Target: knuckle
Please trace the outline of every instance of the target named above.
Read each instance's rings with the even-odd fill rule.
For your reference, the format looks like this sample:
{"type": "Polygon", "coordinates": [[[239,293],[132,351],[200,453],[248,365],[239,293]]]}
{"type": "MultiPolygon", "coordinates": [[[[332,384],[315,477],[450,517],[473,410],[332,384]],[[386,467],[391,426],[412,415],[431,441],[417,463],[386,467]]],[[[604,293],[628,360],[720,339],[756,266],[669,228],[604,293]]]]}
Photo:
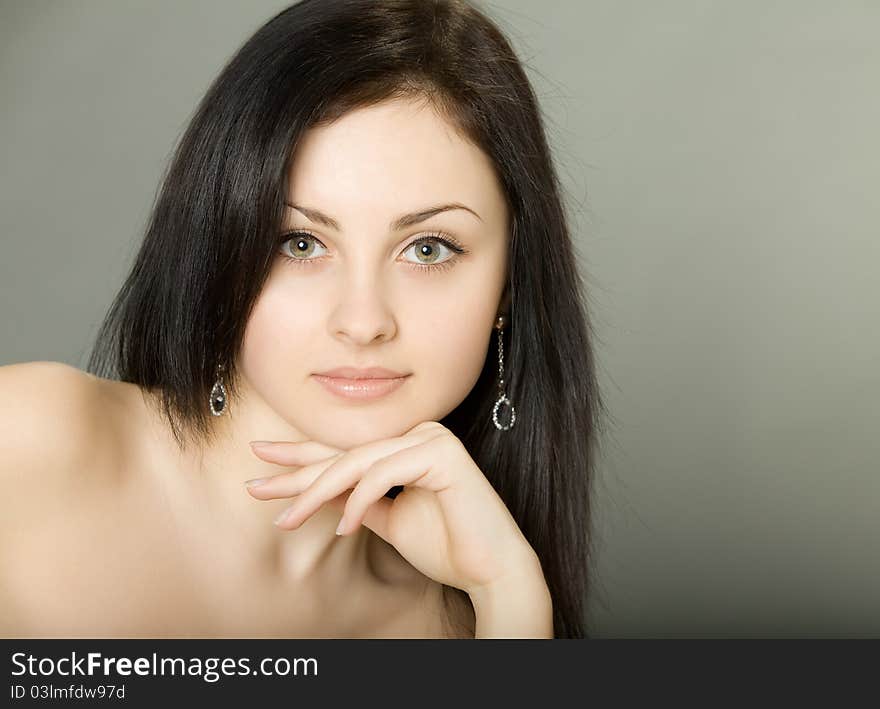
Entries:
{"type": "Polygon", "coordinates": [[[435,429],[443,429],[447,428],[440,423],[436,421],[426,421],[420,423],[416,426],[411,429],[411,432],[418,432],[435,429]]]}
{"type": "Polygon", "coordinates": [[[437,437],[437,443],[443,447],[447,451],[451,453],[456,453],[464,449],[464,445],[457,436],[447,429],[445,433],[437,437]]]}
{"type": "Polygon", "coordinates": [[[373,462],[364,472],[362,477],[361,484],[365,483],[369,485],[377,480],[381,480],[383,476],[387,475],[390,469],[389,466],[389,459],[386,457],[373,462]]]}

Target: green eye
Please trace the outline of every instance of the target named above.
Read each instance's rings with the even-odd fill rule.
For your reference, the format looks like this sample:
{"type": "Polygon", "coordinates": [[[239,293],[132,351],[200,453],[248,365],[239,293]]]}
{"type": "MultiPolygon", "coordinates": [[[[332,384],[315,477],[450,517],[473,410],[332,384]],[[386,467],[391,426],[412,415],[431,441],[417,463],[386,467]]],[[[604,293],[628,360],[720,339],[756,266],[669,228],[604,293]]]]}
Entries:
{"type": "MultiPolygon", "coordinates": [[[[404,254],[414,249],[417,261],[405,260],[406,263],[416,269],[435,271],[451,268],[457,262],[460,255],[469,252],[449,235],[437,233],[421,237],[413,242],[404,250],[404,254]],[[443,261],[438,260],[442,255],[443,248],[452,254],[443,261]]],[[[280,250],[282,256],[290,263],[298,266],[310,265],[320,259],[314,257],[314,245],[327,249],[314,234],[304,231],[298,230],[282,234],[280,250]]]]}
{"type": "Polygon", "coordinates": [[[320,244],[316,237],[306,232],[294,232],[291,234],[286,234],[281,246],[282,254],[290,260],[299,261],[308,261],[314,253],[314,249],[310,248],[310,245],[320,244]],[[285,244],[290,244],[289,250],[284,249],[285,244]]]}
{"type": "MultiPolygon", "coordinates": [[[[448,258],[444,261],[438,263],[438,259],[442,256],[441,251],[444,249],[453,254],[461,253],[461,249],[447,241],[436,237],[425,237],[419,239],[411,244],[403,253],[413,250],[419,262],[409,262],[417,265],[434,266],[447,263],[450,259],[448,258]]],[[[451,258],[455,258],[454,254],[451,258]]]]}

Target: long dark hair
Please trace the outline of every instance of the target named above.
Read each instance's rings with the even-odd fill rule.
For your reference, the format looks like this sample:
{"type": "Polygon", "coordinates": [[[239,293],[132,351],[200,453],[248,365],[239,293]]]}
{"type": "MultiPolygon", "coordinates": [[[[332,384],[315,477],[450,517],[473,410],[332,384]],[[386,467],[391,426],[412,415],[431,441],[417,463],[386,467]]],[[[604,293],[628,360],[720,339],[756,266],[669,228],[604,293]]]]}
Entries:
{"type": "MultiPolygon", "coordinates": [[[[490,417],[497,396],[495,338],[479,380],[463,402],[441,422],[460,439],[510,510],[540,560],[553,602],[555,638],[587,638],[586,606],[592,537],[590,499],[602,405],[595,374],[591,332],[583,288],[536,97],[511,45],[496,25],[476,7],[461,0],[302,0],[265,23],[226,64],[197,107],[162,180],[139,253],[99,332],[86,369],[94,374],[133,383],[157,393],[178,445],[212,439],[208,399],[220,361],[228,366],[225,380],[230,401],[235,402],[236,360],[246,323],[276,255],[292,155],[305,129],[334,121],[350,110],[396,97],[426,100],[491,158],[502,182],[511,213],[508,326],[504,330],[506,390],[516,409],[516,423],[510,431],[497,431],[490,417]]],[[[443,587],[448,610],[467,597],[461,590],[443,587]]]]}

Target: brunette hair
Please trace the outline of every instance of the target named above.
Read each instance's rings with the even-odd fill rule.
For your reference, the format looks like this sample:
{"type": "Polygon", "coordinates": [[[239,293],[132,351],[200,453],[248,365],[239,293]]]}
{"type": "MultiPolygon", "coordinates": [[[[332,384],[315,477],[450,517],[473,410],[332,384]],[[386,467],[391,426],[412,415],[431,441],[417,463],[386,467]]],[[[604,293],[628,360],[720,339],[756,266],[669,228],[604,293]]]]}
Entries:
{"type": "MultiPolygon", "coordinates": [[[[590,503],[602,404],[597,384],[584,289],[536,97],[513,48],[500,29],[477,7],[462,0],[301,0],[269,20],[246,41],[217,76],[196,109],[163,176],[139,252],[98,333],[87,367],[91,373],[132,383],[159,394],[162,408],[178,443],[210,441],[212,428],[208,402],[218,363],[226,364],[225,382],[231,403],[236,396],[236,359],[249,315],[277,253],[291,159],[305,130],[334,121],[350,110],[401,97],[425,101],[491,158],[504,189],[511,216],[505,367],[506,390],[516,409],[515,427],[501,432],[492,424],[492,408],[497,397],[495,341],[475,386],[461,404],[441,421],[459,438],[504,501],[541,562],[553,603],[555,638],[587,638],[586,609],[592,541],[590,503]]],[[[468,598],[462,591],[444,586],[447,610],[468,598]]]]}

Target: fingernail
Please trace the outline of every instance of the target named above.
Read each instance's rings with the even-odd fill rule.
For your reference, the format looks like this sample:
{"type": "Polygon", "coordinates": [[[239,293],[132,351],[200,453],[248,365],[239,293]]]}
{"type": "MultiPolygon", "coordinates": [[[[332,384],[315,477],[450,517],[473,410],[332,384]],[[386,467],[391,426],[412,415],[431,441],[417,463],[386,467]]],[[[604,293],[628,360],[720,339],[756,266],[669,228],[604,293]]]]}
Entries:
{"type": "Polygon", "coordinates": [[[345,520],[341,519],[337,527],[336,531],[336,535],[342,535],[342,531],[344,526],[344,521],[345,520]]]}
{"type": "Polygon", "coordinates": [[[268,478],[259,478],[257,479],[253,479],[245,481],[245,485],[248,487],[255,487],[263,484],[268,481],[268,478]]]}
{"type": "Polygon", "coordinates": [[[289,515],[293,508],[292,507],[285,509],[282,513],[278,515],[274,521],[274,524],[277,525],[281,524],[289,515]]]}
{"type": "Polygon", "coordinates": [[[270,445],[273,443],[270,441],[251,441],[250,444],[253,447],[260,447],[268,445],[270,445]]]}

